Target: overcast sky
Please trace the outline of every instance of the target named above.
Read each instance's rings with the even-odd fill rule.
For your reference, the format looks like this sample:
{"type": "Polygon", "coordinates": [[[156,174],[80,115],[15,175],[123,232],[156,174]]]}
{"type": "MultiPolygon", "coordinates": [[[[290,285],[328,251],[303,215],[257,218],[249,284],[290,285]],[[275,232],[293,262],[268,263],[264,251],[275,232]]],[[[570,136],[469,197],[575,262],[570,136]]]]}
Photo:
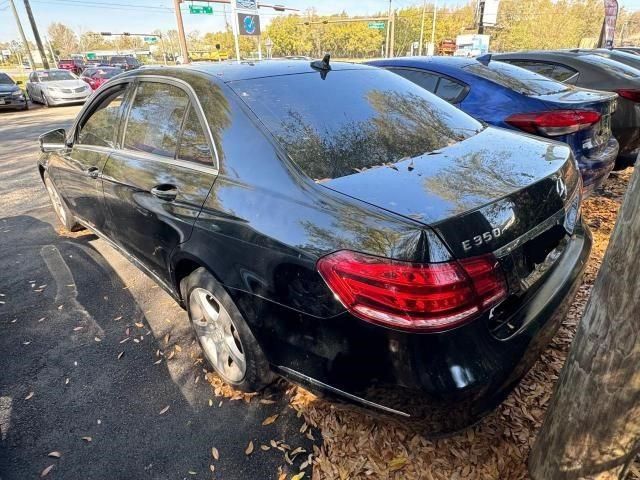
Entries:
{"type": "MultiPolygon", "coordinates": [[[[172,29],[176,26],[172,0],[31,0],[32,9],[41,33],[45,33],[49,24],[53,22],[63,22],[79,33],[89,31],[101,31],[147,33],[159,28],[163,30],[172,29]]],[[[384,11],[388,8],[388,0],[345,0],[341,2],[322,0],[273,0],[273,4],[281,4],[302,10],[313,7],[321,14],[337,13],[343,10],[352,15],[364,15],[384,11]]],[[[188,4],[182,3],[183,15],[186,31],[198,30],[204,32],[224,29],[224,16],[221,4],[213,4],[214,15],[192,15],[188,13],[188,4]]],[[[6,41],[18,38],[17,28],[7,0],[0,0],[0,41],[6,41]]],[[[22,0],[14,0],[28,38],[32,38],[22,0]]],[[[640,9],[640,0],[620,0],[620,5],[631,10],[640,9]]],[[[394,7],[399,8],[423,3],[419,0],[393,0],[394,7]]],[[[261,19],[264,26],[275,14],[272,10],[261,9],[261,19]]],[[[458,5],[467,3],[467,0],[439,0],[438,5],[458,5]]]]}

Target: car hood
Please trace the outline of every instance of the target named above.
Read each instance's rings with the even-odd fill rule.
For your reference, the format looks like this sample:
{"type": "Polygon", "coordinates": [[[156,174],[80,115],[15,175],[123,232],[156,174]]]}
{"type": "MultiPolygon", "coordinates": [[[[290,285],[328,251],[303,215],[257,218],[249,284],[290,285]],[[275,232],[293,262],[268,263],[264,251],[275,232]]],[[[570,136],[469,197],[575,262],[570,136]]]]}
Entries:
{"type": "Polygon", "coordinates": [[[74,79],[70,80],[63,80],[43,82],[43,86],[48,88],[52,87],[59,88],[72,88],[85,87],[87,84],[81,80],[77,79],[78,80],[74,79]]]}
{"type": "Polygon", "coordinates": [[[0,93],[6,93],[10,92],[19,91],[19,87],[17,85],[13,84],[0,84],[0,93]]]}
{"type": "Polygon", "coordinates": [[[460,256],[468,254],[468,249],[460,249],[466,240],[493,230],[501,232],[480,249],[491,251],[517,238],[564,209],[579,195],[579,175],[569,147],[558,142],[544,141],[532,136],[489,127],[478,134],[448,147],[390,165],[372,168],[363,172],[322,182],[322,186],[433,227],[440,232],[453,251],[460,256]]]}

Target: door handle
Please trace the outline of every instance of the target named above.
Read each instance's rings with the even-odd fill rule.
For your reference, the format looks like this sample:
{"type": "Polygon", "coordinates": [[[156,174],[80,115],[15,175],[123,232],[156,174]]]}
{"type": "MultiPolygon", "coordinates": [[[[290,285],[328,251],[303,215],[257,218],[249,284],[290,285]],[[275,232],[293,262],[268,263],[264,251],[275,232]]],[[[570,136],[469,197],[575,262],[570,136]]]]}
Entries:
{"type": "Polygon", "coordinates": [[[162,184],[155,187],[151,189],[151,194],[159,199],[164,200],[170,202],[175,200],[178,194],[178,189],[176,186],[168,184],[162,184]]]}
{"type": "Polygon", "coordinates": [[[94,166],[88,168],[84,171],[86,175],[87,175],[92,178],[98,178],[99,176],[99,168],[94,166]]]}

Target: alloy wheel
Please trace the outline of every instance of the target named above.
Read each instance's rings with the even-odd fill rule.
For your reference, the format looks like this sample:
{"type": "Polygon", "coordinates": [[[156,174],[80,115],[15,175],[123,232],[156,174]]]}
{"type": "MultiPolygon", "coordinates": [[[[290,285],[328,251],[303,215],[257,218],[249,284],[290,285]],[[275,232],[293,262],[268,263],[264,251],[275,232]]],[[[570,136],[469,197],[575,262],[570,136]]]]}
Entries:
{"type": "Polygon", "coordinates": [[[221,377],[228,383],[240,383],[246,374],[246,359],[238,331],[231,317],[220,301],[215,298],[212,293],[203,288],[195,288],[191,293],[189,299],[189,308],[191,321],[204,353],[210,363],[221,377]]]}

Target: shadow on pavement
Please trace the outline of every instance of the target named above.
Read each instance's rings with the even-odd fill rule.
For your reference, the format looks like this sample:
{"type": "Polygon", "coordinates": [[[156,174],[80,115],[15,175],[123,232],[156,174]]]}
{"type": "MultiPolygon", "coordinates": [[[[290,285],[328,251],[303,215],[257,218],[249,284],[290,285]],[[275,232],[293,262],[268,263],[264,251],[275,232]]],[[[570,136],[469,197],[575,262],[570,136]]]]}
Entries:
{"type": "Polygon", "coordinates": [[[147,316],[114,269],[90,242],[96,239],[92,234],[61,238],[50,224],[23,214],[0,220],[0,397],[0,479],[5,480],[37,478],[46,466],[55,465],[46,478],[72,479],[199,478],[250,479],[276,478],[278,466],[286,466],[281,451],[262,451],[259,447],[272,439],[285,441],[294,448],[300,445],[310,452],[312,445],[298,430],[302,424],[281,394],[274,396],[275,404],[262,405],[256,397],[249,403],[216,398],[203,376],[203,365],[197,360],[198,352],[188,328],[180,328],[178,338],[161,338],[149,324],[147,316]],[[266,417],[280,412],[279,421],[267,426],[260,425],[266,417]],[[176,360],[186,365],[178,376],[169,370],[176,360]],[[254,441],[255,451],[248,457],[244,451],[250,439],[254,441]],[[220,460],[212,460],[211,447],[219,449],[220,460]],[[62,452],[60,459],[46,457],[52,451],[62,452]],[[167,361],[170,344],[176,358],[167,361]],[[192,391],[185,396],[185,384],[192,391]],[[214,475],[208,465],[215,464],[214,475]]]}

